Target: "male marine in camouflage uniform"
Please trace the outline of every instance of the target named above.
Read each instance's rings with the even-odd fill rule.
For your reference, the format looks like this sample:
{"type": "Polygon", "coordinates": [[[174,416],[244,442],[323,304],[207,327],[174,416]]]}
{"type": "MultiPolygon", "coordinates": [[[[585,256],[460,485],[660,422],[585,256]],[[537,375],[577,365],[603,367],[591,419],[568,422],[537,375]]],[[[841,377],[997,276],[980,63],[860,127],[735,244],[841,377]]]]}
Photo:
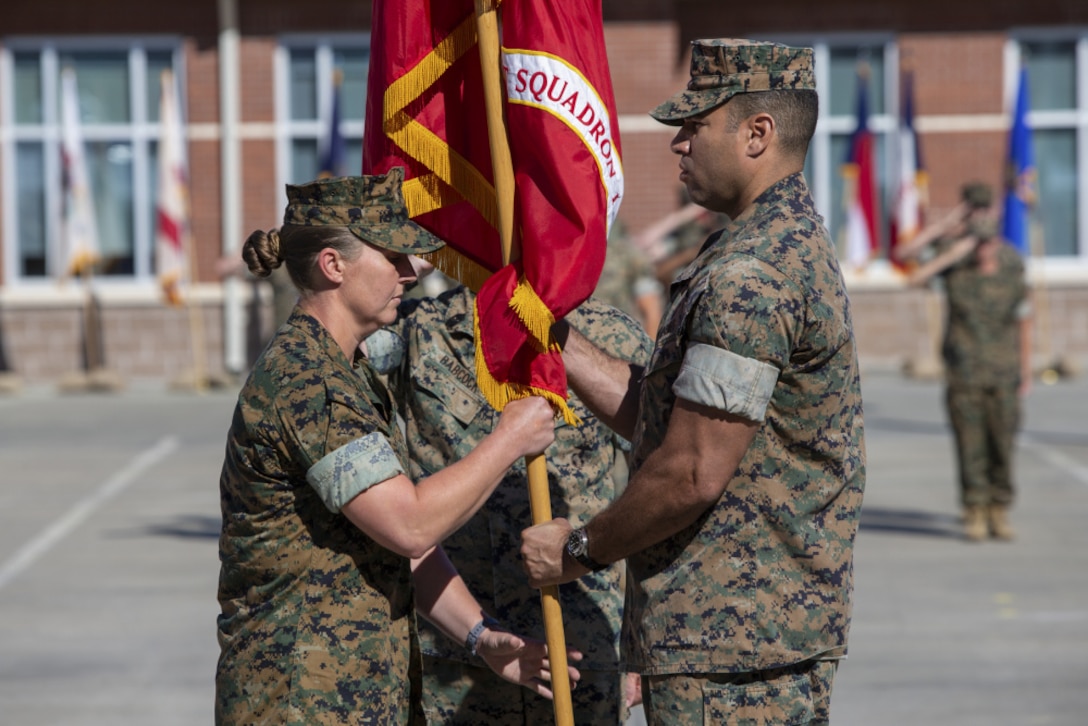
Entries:
{"type": "Polygon", "coordinates": [[[533,585],[571,580],[597,564],[628,558],[629,595],[625,613],[624,648],[629,667],[642,671],[644,701],[650,724],[727,723],[827,724],[836,662],[845,654],[851,609],[853,545],[862,498],[865,462],[859,373],[849,305],[833,246],[800,173],[818,115],[811,50],[742,40],[695,41],[688,88],[651,112],[660,121],[681,127],[672,144],[693,202],[730,215],[730,225],[707,240],[697,258],[675,281],[650,364],[642,371],[627,371],[574,332],[557,325],[571,382],[581,398],[622,433],[633,426],[632,477],[623,496],[578,530],[559,519],[524,532],[522,550],[533,585]]]}
{"type": "Polygon", "coordinates": [[[962,188],[964,220],[950,233],[936,238],[936,256],[913,272],[911,281],[917,285],[939,274],[943,278],[947,301],[947,320],[942,350],[946,382],[946,407],[955,436],[961,500],[964,510],[964,535],[970,541],[981,541],[989,535],[1002,541],[1015,538],[1007,516],[1015,495],[1012,477],[1012,451],[1020,417],[1020,399],[1030,383],[1030,304],[1023,263],[1018,252],[998,235],[991,211],[992,187],[973,181],[962,188]]]}
{"type": "MultiPolygon", "coordinates": [[[[478,391],[474,373],[473,294],[461,286],[435,297],[402,302],[397,322],[366,339],[368,357],[386,373],[406,426],[413,479],[417,481],[443,468],[472,450],[494,427],[499,416],[478,391]]],[[[494,614],[504,628],[545,640],[539,592],[527,585],[518,554],[518,534],[532,521],[524,461],[512,468],[486,504],[469,522],[443,542],[443,548],[487,612],[494,614]]],[[[424,661],[423,706],[429,724],[503,725],[550,724],[554,722],[554,704],[498,677],[478,659],[422,619],[419,624],[424,661]]],[[[624,566],[620,562],[560,590],[567,645],[583,652],[578,686],[572,693],[574,721],[580,724],[622,724],[626,712],[618,640],[623,596],[624,566]]],[[[613,472],[626,444],[608,429],[573,395],[569,403],[582,422],[574,427],[557,418],[556,440],[546,453],[553,513],[581,522],[587,521],[619,494],[613,472]]],[[[590,299],[570,314],[571,323],[611,354],[642,365],[649,357],[650,341],[634,320],[615,309],[590,299]]]]}

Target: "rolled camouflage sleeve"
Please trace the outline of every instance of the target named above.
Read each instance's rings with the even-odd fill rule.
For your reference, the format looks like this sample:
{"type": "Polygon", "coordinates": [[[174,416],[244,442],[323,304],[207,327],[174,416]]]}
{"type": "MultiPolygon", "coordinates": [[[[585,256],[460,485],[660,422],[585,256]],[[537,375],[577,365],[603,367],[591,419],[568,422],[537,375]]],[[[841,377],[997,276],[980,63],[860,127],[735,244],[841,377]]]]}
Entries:
{"type": "Polygon", "coordinates": [[[307,472],[307,479],[330,511],[337,512],[354,497],[374,485],[405,472],[394,450],[385,436],[379,432],[373,432],[336,449],[319,460],[307,472]]]}
{"type": "Polygon", "coordinates": [[[797,323],[794,313],[803,308],[797,289],[778,271],[761,260],[750,256],[738,256],[720,267],[702,294],[692,315],[687,332],[691,342],[685,353],[673,390],[678,397],[715,408],[757,422],[763,421],[781,371],[788,364],[793,330],[797,323]]]}
{"type": "Polygon", "coordinates": [[[694,344],[687,350],[678,376],[673,386],[673,392],[680,398],[715,408],[757,422],[762,422],[780,372],[773,366],[706,344],[694,344]]]}
{"type": "Polygon", "coordinates": [[[388,374],[399,368],[404,362],[407,345],[403,336],[392,330],[383,327],[365,339],[367,357],[374,369],[383,374],[388,374]]]}

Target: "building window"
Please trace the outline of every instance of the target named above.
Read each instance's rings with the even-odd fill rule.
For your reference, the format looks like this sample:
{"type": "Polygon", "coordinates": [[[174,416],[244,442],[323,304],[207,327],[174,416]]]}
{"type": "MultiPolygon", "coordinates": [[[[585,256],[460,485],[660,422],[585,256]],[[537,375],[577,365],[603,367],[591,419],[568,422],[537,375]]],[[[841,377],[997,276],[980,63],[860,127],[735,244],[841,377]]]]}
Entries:
{"type": "Polygon", "coordinates": [[[4,229],[7,278],[14,284],[61,276],[66,263],[61,245],[63,181],[61,150],[61,72],[68,67],[74,71],[78,88],[79,121],[101,255],[95,274],[114,280],[151,280],[153,273],[154,206],[161,70],[179,65],[179,50],[176,41],[97,42],[93,40],[64,43],[23,43],[16,39],[8,42],[0,54],[0,77],[11,81],[0,85],[5,116],[0,122],[8,130],[3,139],[4,178],[9,180],[2,202],[4,229]]]}
{"type": "Polygon", "coordinates": [[[845,125],[845,129],[830,130],[825,141],[830,145],[831,167],[831,203],[827,213],[830,230],[841,250],[846,227],[844,189],[845,185],[841,169],[849,157],[851,137],[857,122],[857,107],[862,73],[866,78],[869,116],[866,121],[873,137],[874,178],[876,182],[877,216],[877,247],[881,256],[886,257],[888,248],[888,200],[892,191],[888,185],[888,165],[886,161],[888,132],[894,130],[895,118],[887,113],[889,106],[885,98],[885,62],[883,46],[833,47],[827,50],[829,58],[828,107],[829,124],[845,125]]]}
{"type": "Polygon", "coordinates": [[[898,101],[897,63],[894,45],[881,39],[869,40],[814,41],[800,38],[790,44],[813,46],[821,102],[820,118],[805,165],[805,173],[817,205],[840,252],[840,257],[844,256],[846,209],[844,167],[849,157],[851,137],[856,127],[859,89],[862,73],[867,77],[868,125],[873,137],[874,176],[876,180],[878,257],[886,259],[888,250],[890,201],[895,191],[892,184],[889,140],[897,127],[898,101]]]}
{"type": "Polygon", "coordinates": [[[366,88],[370,54],[368,35],[353,34],[318,38],[289,36],[282,39],[277,58],[278,119],[280,168],[284,183],[301,183],[316,178],[323,172],[322,153],[330,133],[334,88],[340,83],[340,133],[344,140],[343,174],[360,174],[362,166],[362,144],[366,99],[366,88]]]}
{"type": "MultiPolygon", "coordinates": [[[[1030,107],[1027,122],[1031,129],[1037,180],[1038,200],[1030,222],[1032,254],[1068,258],[1084,255],[1088,245],[1080,241],[1088,238],[1088,225],[1078,210],[1088,201],[1083,177],[1088,171],[1088,159],[1081,161],[1088,139],[1088,94],[1077,89],[1088,80],[1088,36],[1078,39],[1027,39],[1020,42],[1008,71],[1015,82],[1021,62],[1027,71],[1030,107]]],[[[1009,106],[1011,112],[1014,91],[1012,87],[1009,106]]]]}

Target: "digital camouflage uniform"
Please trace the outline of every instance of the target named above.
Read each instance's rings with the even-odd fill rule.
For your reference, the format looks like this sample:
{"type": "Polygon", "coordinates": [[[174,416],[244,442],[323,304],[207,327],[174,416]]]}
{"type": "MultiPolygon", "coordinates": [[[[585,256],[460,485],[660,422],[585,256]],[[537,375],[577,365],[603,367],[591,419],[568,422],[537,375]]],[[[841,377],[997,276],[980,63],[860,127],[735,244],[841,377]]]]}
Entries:
{"type": "Polygon", "coordinates": [[[256,364],[240,395],[228,438],[221,482],[222,512],[219,638],[221,650],[217,674],[216,722],[226,724],[288,723],[293,724],[408,723],[411,590],[407,559],[380,546],[339,513],[340,507],[365,488],[405,472],[408,453],[389,394],[365,361],[356,369],[318,321],[296,310],[256,364]],[[340,467],[339,477],[327,476],[331,465],[340,467]]]}
{"type": "MultiPolygon", "coordinates": [[[[677,398],[710,406],[761,424],[717,504],[681,532],[628,557],[628,598],[625,611],[624,649],[630,666],[644,673],[644,694],[651,723],[689,723],[693,715],[669,709],[697,709],[706,723],[827,723],[834,662],[846,653],[853,587],[852,555],[865,481],[865,455],[859,371],[850,307],[834,247],[800,172],[776,181],[706,243],[695,260],[675,280],[640,393],[640,413],[633,440],[632,475],[663,442],[677,398]],[[702,690],[694,698],[682,692],[691,686],[702,690]]],[[[727,39],[694,42],[690,86],[651,112],[658,120],[678,126],[685,118],[725,102],[735,93],[782,89],[815,89],[811,49],[727,39]]]]}
{"type": "MultiPolygon", "coordinates": [[[[412,682],[419,687],[419,653],[412,623],[413,599],[408,559],[377,544],[340,513],[343,506],[369,487],[406,472],[407,449],[388,390],[365,360],[351,361],[321,322],[296,308],[258,359],[240,393],[228,436],[220,486],[223,523],[219,549],[220,559],[218,638],[221,649],[216,676],[215,721],[222,725],[283,724],[407,724],[413,716],[412,682]]],[[[403,169],[395,168],[385,175],[335,178],[288,187],[284,226],[340,227],[381,248],[408,254],[434,250],[443,243],[409,221],[401,193],[403,169]]],[[[279,249],[280,257],[290,262],[293,249],[279,249]]]]}
{"type": "MultiPolygon", "coordinates": [[[[642,389],[640,422],[635,434],[632,467],[634,472],[663,439],[677,397],[716,407],[762,424],[718,504],[700,520],[675,536],[628,558],[630,576],[625,647],[629,660],[647,673],[742,673],[777,669],[811,659],[841,657],[846,647],[852,588],[852,551],[865,478],[860,388],[849,306],[834,252],[801,175],[793,175],[770,187],[719,235],[710,239],[697,260],[677,278],[642,389]]],[[[746,699],[744,680],[726,680],[711,704],[746,699]]]]}
{"type": "MultiPolygon", "coordinates": [[[[460,286],[432,299],[411,300],[401,304],[399,321],[367,340],[368,353],[380,370],[390,369],[390,384],[406,423],[413,479],[421,479],[466,456],[497,424],[499,416],[478,390],[474,375],[473,295],[460,286]]],[[[520,532],[532,523],[524,461],[517,462],[476,516],[442,543],[448,555],[484,608],[511,632],[545,640],[539,591],[529,587],[519,556],[520,532]]],[[[623,596],[622,562],[559,588],[566,642],[586,655],[577,665],[583,676],[572,693],[574,720],[580,724],[622,723],[623,698],[619,648],[620,614],[623,596]]],[[[554,723],[554,705],[517,685],[502,680],[455,642],[421,619],[419,623],[424,658],[424,706],[431,723],[492,724],[554,723]]],[[[583,423],[575,428],[557,417],[556,440],[546,453],[553,514],[581,524],[600,511],[619,493],[613,477],[614,462],[624,455],[618,439],[573,395],[569,403],[583,423]]],[[[648,358],[650,342],[634,319],[591,299],[567,316],[571,324],[614,355],[640,364],[648,358]]]]}
{"type": "Polygon", "coordinates": [[[626,655],[644,673],[739,673],[779,668],[814,658],[838,658],[845,652],[851,610],[853,546],[864,486],[864,451],[860,387],[849,305],[832,244],[816,212],[802,176],[797,173],[773,185],[707,245],[675,283],[643,385],[632,459],[633,473],[662,442],[677,397],[709,405],[762,423],[719,503],[688,529],[628,558],[630,596],[626,613],[626,655]]]}
{"type": "Polygon", "coordinates": [[[1023,263],[1018,253],[1009,244],[1002,244],[998,253],[999,269],[994,275],[983,275],[979,271],[973,254],[943,273],[948,307],[946,330],[942,350],[946,373],[946,402],[956,441],[962,502],[964,506],[1012,505],[1014,497],[1011,458],[1015,434],[1020,421],[1020,398],[1018,392],[1021,374],[1019,321],[1028,314],[1027,289],[1023,263]]]}

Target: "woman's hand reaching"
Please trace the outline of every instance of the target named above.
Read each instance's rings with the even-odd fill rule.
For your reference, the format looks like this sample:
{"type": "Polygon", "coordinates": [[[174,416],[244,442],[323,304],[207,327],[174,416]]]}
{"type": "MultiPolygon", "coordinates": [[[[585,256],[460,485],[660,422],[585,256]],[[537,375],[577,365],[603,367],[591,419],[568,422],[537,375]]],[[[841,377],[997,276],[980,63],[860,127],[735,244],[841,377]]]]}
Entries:
{"type": "MultiPolygon", "coordinates": [[[[487,628],[480,636],[476,651],[493,671],[505,680],[522,685],[542,696],[551,699],[553,695],[550,687],[553,677],[545,643],[535,640],[522,638],[512,633],[487,628]]],[[[567,670],[572,689],[580,677],[577,669],[568,664],[567,670]]],[[[568,661],[580,661],[583,656],[578,650],[568,649],[567,653],[568,661]]]]}

